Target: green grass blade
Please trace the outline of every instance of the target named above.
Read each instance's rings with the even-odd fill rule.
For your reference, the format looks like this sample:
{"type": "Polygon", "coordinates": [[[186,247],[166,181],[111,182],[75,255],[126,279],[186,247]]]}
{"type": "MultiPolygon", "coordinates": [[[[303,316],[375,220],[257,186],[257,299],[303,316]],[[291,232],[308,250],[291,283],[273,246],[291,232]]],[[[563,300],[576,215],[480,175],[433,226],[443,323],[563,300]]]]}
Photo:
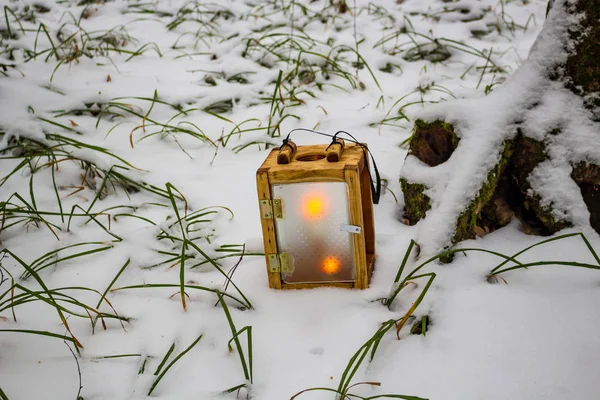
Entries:
{"type": "Polygon", "coordinates": [[[489,275],[493,276],[496,275],[513,270],[520,269],[526,269],[530,267],[548,265],[567,266],[583,268],[591,269],[600,270],[600,265],[597,265],[584,263],[568,261],[539,261],[541,262],[536,262],[521,264],[516,266],[508,267],[496,271],[489,275]]]}
{"type": "MultiPolygon", "coordinates": [[[[185,234],[185,230],[174,195],[173,194],[173,190],[177,191],[183,198],[183,196],[171,183],[167,183],[166,186],[170,201],[180,227],[183,240],[180,259],[180,269],[179,273],[180,289],[180,293],[182,306],[184,311],[186,311],[186,305],[185,282],[185,262],[186,258],[185,256],[187,248],[187,242],[185,234]]],[[[187,209],[187,203],[186,205],[186,211],[187,209]]]]}
{"type": "Polygon", "coordinates": [[[231,330],[232,334],[232,340],[234,341],[240,360],[243,370],[244,376],[247,381],[251,383],[253,379],[250,373],[251,368],[249,368],[245,358],[243,349],[239,340],[238,334],[229,309],[220,292],[217,292],[216,294],[223,309],[231,330]]]}
{"type": "MultiPolygon", "coordinates": [[[[186,284],[185,287],[187,289],[193,289],[197,290],[210,292],[215,293],[220,293],[224,296],[240,304],[241,308],[247,309],[247,304],[243,301],[232,295],[228,293],[221,292],[217,289],[210,288],[202,286],[186,284]]],[[[180,288],[180,284],[142,284],[138,285],[133,285],[116,288],[111,291],[116,291],[136,289],[157,288],[180,288]]]]}
{"type": "Polygon", "coordinates": [[[397,283],[400,279],[408,260],[413,248],[417,243],[413,240],[411,238],[411,241],[408,248],[405,253],[405,255],[397,273],[394,280],[394,283],[397,283]]]}
{"type": "Polygon", "coordinates": [[[153,383],[148,393],[148,395],[152,395],[151,394],[168,371],[176,362],[188,352],[200,341],[203,336],[203,334],[202,334],[198,336],[198,337],[194,342],[178,355],[177,355],[169,365],[165,367],[161,374],[157,376],[157,377],[153,383]]]}
{"type": "Polygon", "coordinates": [[[72,337],[67,336],[46,331],[33,330],[17,329],[0,329],[0,332],[9,333],[21,333],[38,335],[43,336],[56,338],[64,340],[69,341],[77,345],[78,342],[72,337]]]}
{"type": "Polygon", "coordinates": [[[175,348],[175,343],[173,343],[163,358],[161,362],[158,366],[154,373],[154,375],[158,375],[168,360],[175,348]]]}
{"type": "Polygon", "coordinates": [[[113,279],[102,294],[101,297],[96,306],[96,308],[99,308],[103,300],[105,300],[107,294],[112,288],[112,287],[116,282],[121,275],[125,270],[130,263],[130,259],[127,259],[127,260],[117,273],[113,279]]]}

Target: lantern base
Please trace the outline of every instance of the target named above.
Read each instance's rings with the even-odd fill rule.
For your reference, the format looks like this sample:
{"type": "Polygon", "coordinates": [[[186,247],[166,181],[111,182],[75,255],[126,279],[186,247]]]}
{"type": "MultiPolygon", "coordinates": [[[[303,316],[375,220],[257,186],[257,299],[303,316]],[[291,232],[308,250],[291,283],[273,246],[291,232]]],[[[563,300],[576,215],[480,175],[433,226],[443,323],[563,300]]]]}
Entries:
{"type": "Polygon", "coordinates": [[[289,283],[281,282],[281,286],[276,286],[270,285],[270,288],[290,290],[297,289],[309,289],[325,287],[343,288],[350,289],[364,289],[368,288],[368,282],[369,282],[374,268],[375,258],[375,254],[368,254],[367,257],[368,279],[366,282],[367,284],[359,287],[358,281],[346,282],[324,282],[302,283],[289,283]]]}

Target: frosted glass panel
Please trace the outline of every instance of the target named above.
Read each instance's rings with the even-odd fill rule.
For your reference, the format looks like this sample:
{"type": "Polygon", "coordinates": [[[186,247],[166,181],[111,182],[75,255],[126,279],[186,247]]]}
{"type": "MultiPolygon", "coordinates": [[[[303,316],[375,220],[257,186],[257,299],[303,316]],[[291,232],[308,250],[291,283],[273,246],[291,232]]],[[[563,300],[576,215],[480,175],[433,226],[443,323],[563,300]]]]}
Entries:
{"type": "Polygon", "coordinates": [[[352,234],[341,229],[350,223],[348,205],[348,186],[342,182],[317,182],[277,185],[272,186],[272,197],[283,201],[283,219],[276,219],[276,230],[279,252],[289,254],[291,272],[282,274],[282,278],[285,283],[348,282],[355,280],[355,274],[353,258],[352,234]]]}

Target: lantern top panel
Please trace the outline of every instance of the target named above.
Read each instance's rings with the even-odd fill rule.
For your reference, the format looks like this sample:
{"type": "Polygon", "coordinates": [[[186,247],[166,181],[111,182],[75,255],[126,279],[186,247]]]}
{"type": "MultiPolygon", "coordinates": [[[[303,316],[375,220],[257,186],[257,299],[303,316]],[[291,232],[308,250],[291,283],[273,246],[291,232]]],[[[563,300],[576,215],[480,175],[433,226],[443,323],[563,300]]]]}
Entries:
{"type": "Polygon", "coordinates": [[[350,169],[361,171],[364,167],[364,151],[361,146],[354,144],[347,144],[344,149],[340,159],[336,162],[331,162],[326,159],[326,154],[327,144],[315,145],[298,146],[294,156],[290,163],[286,164],[277,164],[277,157],[280,148],[273,149],[257,172],[267,172],[271,184],[280,183],[326,181],[345,181],[345,170],[350,169]]]}

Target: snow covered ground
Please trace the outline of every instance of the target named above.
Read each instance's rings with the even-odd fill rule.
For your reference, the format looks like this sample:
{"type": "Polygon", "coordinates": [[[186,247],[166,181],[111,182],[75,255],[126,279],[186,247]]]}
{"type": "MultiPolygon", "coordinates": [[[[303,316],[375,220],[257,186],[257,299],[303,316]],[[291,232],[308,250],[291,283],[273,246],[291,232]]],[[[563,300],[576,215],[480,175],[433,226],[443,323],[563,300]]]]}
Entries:
{"type": "MultiPolygon", "coordinates": [[[[460,98],[482,98],[495,90],[524,60],[543,23],[547,3],[540,1],[347,0],[347,6],[330,0],[235,1],[1,1],[5,17],[0,22],[0,150],[0,198],[2,202],[0,301],[0,399],[72,399],[122,399],[175,399],[250,398],[264,400],[287,399],[308,388],[343,388],[364,381],[348,391],[364,397],[382,394],[410,395],[434,400],[593,399],[600,393],[599,270],[548,265],[505,272],[495,285],[485,278],[502,259],[487,253],[457,254],[453,264],[428,264],[422,272],[436,272],[435,281],[414,313],[417,321],[427,314],[431,320],[425,336],[410,334],[411,321],[397,335],[393,327],[382,337],[372,362],[365,358],[352,376],[344,375],[352,356],[388,321],[402,318],[425,286],[425,278],[405,287],[389,309],[376,300],[389,296],[398,268],[417,229],[401,224],[402,196],[397,179],[407,150],[399,145],[409,137],[413,119],[430,104],[460,98]],[[375,209],[377,262],[370,288],[363,291],[332,289],[277,291],[268,289],[261,239],[254,173],[268,153],[292,129],[300,127],[331,133],[344,129],[368,144],[389,187],[375,209]],[[67,338],[44,336],[15,330],[50,332],[67,338]],[[222,392],[243,384],[245,388],[226,394],[222,392]],[[107,315],[94,324],[98,310],[107,315]],[[235,272],[225,290],[227,272],[235,272]],[[232,296],[221,301],[216,292],[232,296]]],[[[518,257],[521,262],[560,260],[599,264],[578,235],[538,246],[518,257]]],[[[521,233],[517,221],[485,237],[460,244],[511,255],[543,239],[521,233]]],[[[334,392],[312,391],[299,394],[298,399],[334,399],[334,392]]],[[[294,133],[297,144],[327,143],[317,135],[294,133]]],[[[585,231],[593,248],[600,249],[599,235],[585,231]]],[[[418,263],[411,257],[403,277],[418,263]]]]}

